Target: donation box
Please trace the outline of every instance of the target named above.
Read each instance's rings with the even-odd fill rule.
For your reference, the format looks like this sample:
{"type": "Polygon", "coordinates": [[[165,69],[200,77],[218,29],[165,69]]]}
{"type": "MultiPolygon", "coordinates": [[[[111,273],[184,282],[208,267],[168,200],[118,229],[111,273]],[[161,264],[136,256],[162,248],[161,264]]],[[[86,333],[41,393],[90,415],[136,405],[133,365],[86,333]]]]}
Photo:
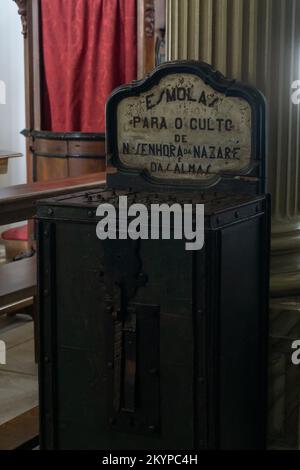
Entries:
{"type": "Polygon", "coordinates": [[[265,193],[265,101],[258,89],[225,78],[205,63],[189,61],[162,64],[144,79],[114,90],[106,106],[107,182],[95,190],[39,201],[38,215],[41,447],[47,449],[256,449],[265,447],[266,423],[266,376],[269,240],[269,197],[265,193]]]}

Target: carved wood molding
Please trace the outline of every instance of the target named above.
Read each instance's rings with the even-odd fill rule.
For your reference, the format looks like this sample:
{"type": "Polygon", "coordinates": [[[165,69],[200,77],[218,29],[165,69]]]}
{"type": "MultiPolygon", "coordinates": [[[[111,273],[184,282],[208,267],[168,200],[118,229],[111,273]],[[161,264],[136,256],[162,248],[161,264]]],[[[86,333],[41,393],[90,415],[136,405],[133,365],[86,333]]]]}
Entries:
{"type": "Polygon", "coordinates": [[[27,20],[27,0],[12,0],[17,4],[18,8],[18,12],[21,17],[22,27],[22,33],[26,38],[28,29],[27,20]]]}
{"type": "Polygon", "coordinates": [[[145,5],[144,21],[145,27],[145,33],[146,37],[151,38],[154,36],[155,24],[155,7],[154,0],[146,0],[145,5]]]}

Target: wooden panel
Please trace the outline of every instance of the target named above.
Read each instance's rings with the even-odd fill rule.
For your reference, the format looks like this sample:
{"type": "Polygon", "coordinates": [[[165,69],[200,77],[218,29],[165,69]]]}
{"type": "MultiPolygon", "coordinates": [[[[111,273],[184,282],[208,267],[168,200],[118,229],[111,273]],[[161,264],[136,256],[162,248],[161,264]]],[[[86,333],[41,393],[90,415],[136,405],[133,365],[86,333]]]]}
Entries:
{"type": "Polygon", "coordinates": [[[45,181],[72,176],[72,177],[105,170],[106,153],[105,148],[105,138],[104,134],[94,133],[84,133],[76,132],[60,133],[45,131],[26,131],[22,133],[33,140],[30,148],[33,168],[34,181],[45,181]]]}
{"type": "MultiPolygon", "coordinates": [[[[138,70],[137,74],[138,78],[142,78],[154,68],[156,64],[156,47],[158,39],[164,37],[165,23],[165,0],[138,0],[138,58],[137,60],[138,70]]],[[[189,3],[187,2],[179,2],[182,3],[189,3]]]]}
{"type": "Polygon", "coordinates": [[[93,174],[85,175],[78,177],[61,179],[48,182],[41,182],[12,186],[0,189],[0,225],[16,222],[21,220],[25,220],[34,216],[36,211],[36,200],[43,199],[63,194],[93,189],[104,183],[106,177],[105,173],[95,173],[93,174]]]}
{"type": "Polygon", "coordinates": [[[61,140],[40,139],[36,139],[32,146],[34,153],[32,157],[34,160],[32,165],[36,165],[36,179],[39,181],[46,181],[66,177],[68,176],[68,160],[66,159],[67,151],[67,141],[61,140]],[[62,157],[56,158],[49,155],[59,155],[62,157]],[[40,156],[47,153],[47,156],[40,156]]]}
{"type": "Polygon", "coordinates": [[[74,177],[86,174],[105,171],[106,163],[105,159],[95,159],[69,158],[69,176],[74,177]]]}
{"type": "Polygon", "coordinates": [[[68,155],[76,155],[74,156],[83,155],[88,155],[86,156],[94,155],[98,157],[102,155],[105,159],[105,141],[97,141],[71,140],[69,141],[68,142],[68,155]]]}
{"type": "Polygon", "coordinates": [[[67,141],[61,140],[36,139],[34,143],[34,150],[35,154],[39,154],[40,152],[49,154],[60,155],[66,155],[68,146],[67,145],[67,141]]]}
{"type": "MultiPolygon", "coordinates": [[[[26,127],[29,129],[40,129],[41,125],[41,84],[40,61],[40,33],[39,28],[40,0],[33,0],[29,1],[19,0],[14,0],[17,4],[19,8],[18,12],[21,16],[22,28],[22,33],[24,37],[25,92],[25,101],[26,127]]],[[[31,138],[26,138],[26,155],[27,177],[27,181],[33,181],[33,167],[30,152],[31,138]]]]}
{"type": "MultiPolygon", "coordinates": [[[[37,441],[39,432],[39,412],[38,407],[36,407],[30,410],[29,410],[13,419],[7,422],[0,426],[0,450],[13,450],[24,446],[25,447],[28,442],[36,440],[37,441]]],[[[37,445],[36,441],[35,445],[37,445]]]]}
{"type": "Polygon", "coordinates": [[[68,155],[70,155],[69,162],[69,176],[73,177],[78,176],[84,174],[97,172],[101,171],[105,171],[106,165],[105,141],[103,141],[70,140],[68,143],[68,155]],[[78,155],[82,155],[88,158],[77,158],[78,155]],[[98,157],[94,159],[89,157],[92,156],[98,157]],[[74,155],[76,158],[72,158],[74,155]],[[99,157],[103,157],[100,160],[99,157]]]}
{"type": "Polygon", "coordinates": [[[39,181],[47,181],[66,177],[69,175],[68,168],[68,159],[66,158],[41,157],[37,157],[36,166],[36,179],[39,181]]]}
{"type": "Polygon", "coordinates": [[[0,174],[6,174],[8,170],[8,159],[10,158],[21,157],[22,155],[21,153],[8,151],[6,150],[0,150],[0,174]]]}
{"type": "Polygon", "coordinates": [[[10,315],[26,311],[30,308],[32,308],[34,301],[34,297],[29,297],[31,298],[26,299],[10,304],[5,307],[1,307],[0,310],[0,315],[10,315]]]}

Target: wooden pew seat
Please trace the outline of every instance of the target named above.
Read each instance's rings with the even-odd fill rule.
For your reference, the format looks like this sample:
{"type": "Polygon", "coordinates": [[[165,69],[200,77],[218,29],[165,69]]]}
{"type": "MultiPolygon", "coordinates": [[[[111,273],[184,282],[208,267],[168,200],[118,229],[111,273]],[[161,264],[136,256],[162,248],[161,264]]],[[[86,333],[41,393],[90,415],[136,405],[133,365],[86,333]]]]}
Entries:
{"type": "MultiPolygon", "coordinates": [[[[34,323],[35,349],[35,355],[37,355],[37,333],[35,313],[36,281],[36,256],[12,262],[0,266],[0,315],[8,315],[20,312],[28,313],[32,316],[34,323]]],[[[38,444],[38,407],[29,410],[0,426],[0,450],[11,450],[19,448],[32,448],[38,444]]]]}
{"type": "Polygon", "coordinates": [[[36,296],[36,258],[34,255],[33,257],[24,259],[17,261],[4,264],[0,266],[0,313],[4,314],[3,308],[36,296]]]}
{"type": "Polygon", "coordinates": [[[23,312],[30,315],[34,322],[35,356],[37,361],[38,338],[36,320],[36,304],[35,300],[36,296],[36,256],[0,265],[0,315],[9,315],[23,312]]]}

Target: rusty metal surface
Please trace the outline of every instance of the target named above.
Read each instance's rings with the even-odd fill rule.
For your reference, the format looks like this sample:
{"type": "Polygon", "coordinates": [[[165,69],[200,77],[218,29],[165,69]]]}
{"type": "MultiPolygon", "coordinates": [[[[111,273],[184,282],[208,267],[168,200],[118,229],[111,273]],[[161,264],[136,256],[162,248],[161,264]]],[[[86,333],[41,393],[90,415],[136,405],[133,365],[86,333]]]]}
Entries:
{"type": "MultiPolygon", "coordinates": [[[[117,203],[118,195],[126,192],[103,187],[98,190],[39,203],[39,296],[41,331],[40,367],[41,445],[47,449],[204,449],[256,448],[263,447],[265,434],[265,364],[268,240],[268,202],[264,196],[248,196],[219,194],[189,195],[190,200],[205,201],[210,210],[206,213],[205,225],[206,235],[204,249],[197,252],[185,252],[183,240],[98,240],[95,234],[97,221],[95,210],[100,201],[117,203]]],[[[181,200],[181,195],[128,192],[134,202],[181,200]]]]}

